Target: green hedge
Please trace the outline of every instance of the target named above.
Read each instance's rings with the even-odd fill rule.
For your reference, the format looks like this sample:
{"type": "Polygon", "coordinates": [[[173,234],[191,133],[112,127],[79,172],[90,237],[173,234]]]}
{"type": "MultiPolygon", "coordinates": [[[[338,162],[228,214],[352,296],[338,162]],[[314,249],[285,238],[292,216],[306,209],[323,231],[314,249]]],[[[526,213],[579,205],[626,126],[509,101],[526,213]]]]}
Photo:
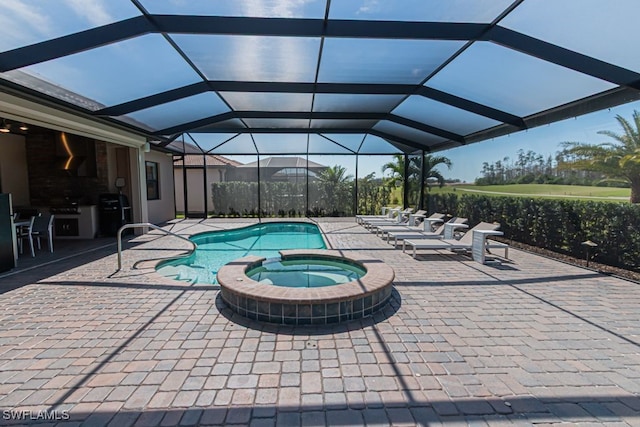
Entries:
{"type": "Polygon", "coordinates": [[[391,191],[387,186],[380,185],[382,184],[378,182],[372,182],[364,180],[360,180],[358,183],[358,214],[367,215],[375,215],[380,214],[382,207],[390,205],[391,191]]]}
{"type": "MultiPolygon", "coordinates": [[[[355,186],[353,181],[344,182],[339,184],[316,181],[309,183],[308,210],[306,193],[307,189],[306,183],[273,182],[262,182],[260,188],[260,215],[267,217],[271,216],[292,217],[308,215],[316,217],[329,216],[353,216],[355,186]]],[[[212,204],[212,214],[222,216],[258,216],[258,183],[254,182],[233,181],[227,182],[213,183],[211,188],[212,204]]],[[[389,205],[390,189],[374,182],[359,182],[358,213],[371,214],[378,214],[382,207],[389,205]]]]}
{"type": "Polygon", "coordinates": [[[216,215],[226,215],[253,216],[258,214],[258,186],[256,182],[246,182],[238,181],[232,182],[216,183],[212,184],[212,194],[213,210],[216,215]]]}
{"type": "MultiPolygon", "coordinates": [[[[307,215],[312,216],[353,216],[353,200],[354,186],[352,182],[333,184],[321,182],[310,182],[308,186],[309,195],[308,200],[309,205],[307,210],[307,183],[271,182],[262,182],[260,186],[260,216],[298,217],[307,215]]],[[[258,214],[258,182],[223,182],[212,184],[212,193],[213,211],[215,215],[253,216],[258,214]]]]}
{"type": "Polygon", "coordinates": [[[580,258],[585,257],[585,248],[580,244],[584,241],[590,240],[598,244],[594,260],[601,263],[631,270],[640,270],[640,206],[631,204],[572,200],[540,199],[532,199],[520,197],[503,197],[476,195],[428,194],[428,212],[441,212],[468,218],[471,225],[482,221],[499,222],[505,237],[512,240],[580,258]]]}

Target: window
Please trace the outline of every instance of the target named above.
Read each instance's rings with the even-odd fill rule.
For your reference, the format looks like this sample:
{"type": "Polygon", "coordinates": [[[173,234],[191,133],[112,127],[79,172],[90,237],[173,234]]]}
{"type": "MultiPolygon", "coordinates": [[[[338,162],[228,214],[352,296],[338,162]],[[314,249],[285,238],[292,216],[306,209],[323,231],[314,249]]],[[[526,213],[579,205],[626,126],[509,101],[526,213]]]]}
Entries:
{"type": "Polygon", "coordinates": [[[160,198],[159,186],[158,175],[158,163],[154,162],[146,161],[145,164],[146,175],[147,189],[147,200],[159,200],[160,198]]]}

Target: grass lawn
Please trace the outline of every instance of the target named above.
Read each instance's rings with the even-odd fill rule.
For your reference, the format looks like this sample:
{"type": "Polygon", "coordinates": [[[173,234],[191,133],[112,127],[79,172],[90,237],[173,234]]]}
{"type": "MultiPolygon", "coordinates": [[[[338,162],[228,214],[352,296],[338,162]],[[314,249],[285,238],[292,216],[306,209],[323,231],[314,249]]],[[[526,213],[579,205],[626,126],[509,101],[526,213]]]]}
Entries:
{"type": "Polygon", "coordinates": [[[590,200],[604,200],[620,202],[629,200],[630,194],[630,189],[623,188],[585,186],[556,185],[546,184],[523,184],[503,185],[481,186],[462,184],[463,185],[448,186],[441,188],[432,188],[433,193],[462,192],[485,194],[522,196],[533,197],[566,198],[590,200]]]}

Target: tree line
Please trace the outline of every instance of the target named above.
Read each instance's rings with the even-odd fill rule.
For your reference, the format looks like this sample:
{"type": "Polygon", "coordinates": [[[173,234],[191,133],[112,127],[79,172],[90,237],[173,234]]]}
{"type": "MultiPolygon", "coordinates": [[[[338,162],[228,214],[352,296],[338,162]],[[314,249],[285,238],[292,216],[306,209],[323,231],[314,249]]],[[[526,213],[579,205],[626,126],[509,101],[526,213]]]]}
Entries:
{"type": "Polygon", "coordinates": [[[505,157],[492,163],[484,162],[481,171],[481,176],[475,179],[475,185],[532,184],[530,183],[547,184],[613,186],[628,187],[628,184],[622,181],[613,181],[605,177],[602,173],[594,171],[575,169],[576,158],[564,150],[556,153],[555,156],[549,155],[545,156],[530,150],[526,152],[522,149],[517,152],[517,158],[505,157]]]}
{"type": "Polygon", "coordinates": [[[513,162],[508,158],[492,163],[484,163],[481,177],[476,180],[476,184],[489,185],[493,184],[534,183],[599,185],[631,187],[630,203],[640,203],[640,112],[634,110],[631,121],[617,114],[616,120],[622,129],[621,134],[607,130],[598,132],[610,139],[600,144],[590,144],[570,141],[561,143],[562,150],[555,154],[555,162],[550,155],[546,158],[532,151],[519,150],[517,159],[513,162]]]}

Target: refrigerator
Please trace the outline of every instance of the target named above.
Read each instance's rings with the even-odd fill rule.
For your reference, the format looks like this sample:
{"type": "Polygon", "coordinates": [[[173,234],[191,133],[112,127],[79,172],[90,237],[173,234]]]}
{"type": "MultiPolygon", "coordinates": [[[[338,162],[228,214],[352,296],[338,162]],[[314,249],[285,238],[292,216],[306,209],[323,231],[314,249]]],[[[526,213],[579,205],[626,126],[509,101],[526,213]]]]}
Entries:
{"type": "Polygon", "coordinates": [[[4,193],[0,193],[0,273],[10,270],[16,266],[16,234],[13,219],[13,215],[11,199],[11,194],[4,193]]]}

